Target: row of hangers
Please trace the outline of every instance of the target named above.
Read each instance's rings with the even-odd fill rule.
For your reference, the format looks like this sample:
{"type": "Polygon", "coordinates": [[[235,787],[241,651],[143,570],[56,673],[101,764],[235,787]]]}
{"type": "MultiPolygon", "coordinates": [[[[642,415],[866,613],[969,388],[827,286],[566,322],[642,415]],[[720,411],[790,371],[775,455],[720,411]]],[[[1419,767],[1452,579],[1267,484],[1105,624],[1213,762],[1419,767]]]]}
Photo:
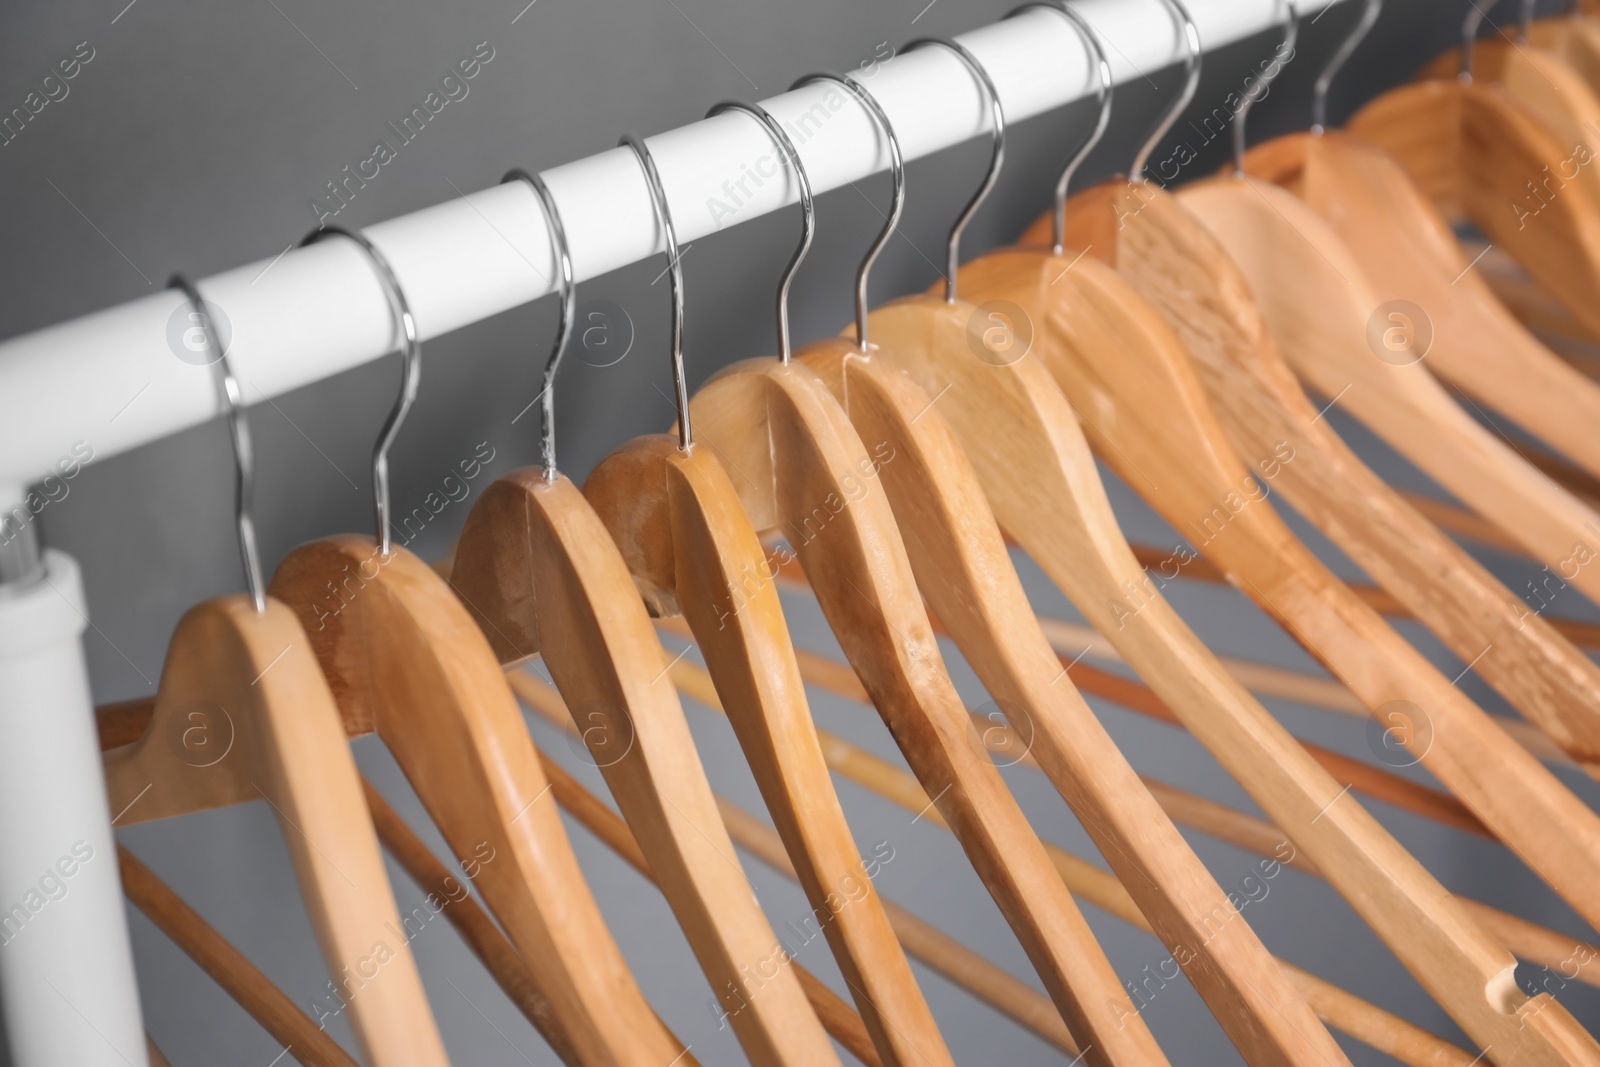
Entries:
{"type": "MultiPolygon", "coordinates": [[[[1233,172],[1168,192],[1144,179],[1144,164],[1198,86],[1201,41],[1180,0],[1167,0],[1187,47],[1185,86],[1122,179],[1067,196],[1071,178],[1109,125],[1112,75],[1097,33],[1075,8],[1052,3],[1093,55],[1100,115],[1056,183],[1054,206],[1016,246],[960,263],[960,235],[999,177],[1006,117],[988,72],[958,41],[917,41],[953,52],[983,90],[994,143],[988,173],[950,232],[943,290],[868,309],[867,275],[901,217],[906,175],[892,124],[861,80],[816,74],[864,106],[892,158],[893,206],[856,276],[854,332],[791,350],[787,293],[811,243],[816,213],[802,158],[780,124],[760,105],[724,103],[768,130],[800,191],[803,235],[777,290],[778,355],[727,366],[691,396],[683,369],[685,294],[671,215],[648,147],[630,137],[670,264],[676,431],[628,441],[577,487],[556,466],[553,384],[574,321],[575,285],[557,204],[538,176],[512,171],[537,197],[557,250],[562,318],[543,376],[541,463],[500,477],[473,506],[451,560],[436,569],[390,541],[387,456],[418,390],[421,348],[404,292],[380,251],[358,232],[326,227],[373,267],[401,338],[402,391],[373,452],[376,531],[302,545],[265,581],[251,524],[251,443],[228,358],[212,347],[239,468],[237,522],[249,593],[200,603],[178,623],[155,699],[102,714],[110,802],[121,826],[265,798],[277,813],[319,941],[368,1064],[448,1062],[400,927],[379,840],[424,887],[449,887],[444,870],[355,768],[347,738],[377,733],[457,857],[495,851],[447,914],[565,1063],[586,1066],[696,1062],[648,1005],[592,896],[558,815],[558,802],[648,874],[663,893],[751,1063],[837,1064],[831,1037],[866,1063],[953,1063],[906,957],[909,950],[1085,1063],[1168,1063],[1073,899],[1087,899],[1156,934],[1249,1064],[1348,1063],[1330,1026],[1412,1064],[1479,1061],[1359,997],[1274,959],[1178,831],[1175,819],[1261,851],[1288,835],[1298,865],[1334,887],[1490,1062],[1600,1065],[1600,1046],[1550,994],[1517,987],[1514,954],[1551,961],[1554,932],[1450,893],[1372,817],[1351,786],[1501,841],[1592,926],[1600,922],[1600,819],[1550,768],[1569,761],[1600,778],[1600,668],[1551,620],[1522,601],[1347,447],[1323,416],[1336,403],[1460,499],[1508,543],[1599,600],[1600,569],[1571,563],[1600,533],[1594,502],[1544,476],[1516,446],[1465,412],[1441,378],[1600,476],[1589,433],[1600,390],[1523,330],[1474,274],[1437,204],[1459,207],[1582,318],[1600,284],[1600,247],[1575,220],[1600,211],[1600,187],[1557,196],[1529,227],[1506,234],[1505,190],[1546,165],[1586,103],[1555,44],[1477,50],[1477,81],[1427,81],[1380,97],[1342,133],[1322,128],[1328,83],[1378,15],[1374,0],[1317,85],[1317,127],[1245,151],[1240,112],[1233,172]],[[876,893],[831,781],[837,771],[927,814],[953,833],[1044,983],[1047,1001],[876,893]],[[1345,689],[1220,661],[1169,605],[1111,510],[1096,457],[1195,544],[1194,574],[1228,581],[1301,643],[1345,689]],[[1217,758],[1277,828],[1140,777],[1085,703],[1080,689],[1182,724],[1217,758]],[[1314,692],[1314,702],[1374,714],[1449,793],[1348,766],[1293,737],[1256,696],[1314,692]],[[796,965],[749,977],[779,944],[737,859],[734,842],[797,878],[817,913],[850,995],[848,1005],[796,965]],[[1114,879],[1042,842],[1000,776],[991,747],[1019,739],[1095,841],[1114,879]],[[713,794],[687,725],[679,690],[727,715],[766,803],[776,835],[713,794]],[[1061,624],[1035,615],[1009,555],[1008,539],[1030,555],[1141,682],[1066,660],[1061,624]],[[876,706],[910,769],[910,776],[816,729],[805,685],[828,687],[876,706]],[[620,820],[533,746],[517,698],[581,735],[620,809],[620,820]],[[1383,617],[1412,615],[1500,693],[1538,732],[1486,714],[1383,617]],[[1378,585],[1354,588],[1325,567],[1267,503],[1233,503],[1263,478],[1378,585]],[[978,303],[1019,307],[1033,338],[1021,358],[974,359],[967,332],[978,303]],[[779,585],[810,589],[850,668],[795,650],[779,599],[779,585]],[[1371,309],[1402,297],[1425,309],[1432,328],[1377,360],[1369,343],[1371,309]],[[236,740],[210,763],[163,742],[210,708],[228,709],[236,740]],[[1009,721],[974,721],[949,678],[938,635],[957,647],[1009,721]],[[351,971],[380,942],[390,949],[376,978],[354,986],[351,971]],[[662,634],[698,646],[705,669],[664,655],[662,634]],[[519,668],[539,658],[555,689],[519,668]]],[[[126,890],[305,1063],[352,1061],[130,854],[121,857],[126,890]]],[[[1584,21],[1563,36],[1577,56],[1596,32],[1584,21]]],[[[1293,3],[1280,0],[1289,48],[1297,27],[1293,3]]],[[[205,323],[201,294],[175,278],[205,323]]]]}

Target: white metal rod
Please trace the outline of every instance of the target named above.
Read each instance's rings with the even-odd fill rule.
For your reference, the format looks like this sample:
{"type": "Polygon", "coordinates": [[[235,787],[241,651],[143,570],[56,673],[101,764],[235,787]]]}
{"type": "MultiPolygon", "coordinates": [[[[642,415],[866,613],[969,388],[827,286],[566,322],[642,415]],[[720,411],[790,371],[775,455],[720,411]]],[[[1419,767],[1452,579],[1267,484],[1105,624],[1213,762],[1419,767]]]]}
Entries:
{"type": "MultiPolygon", "coordinates": [[[[0,343],[0,507],[8,506],[81,441],[101,459],[203,422],[219,413],[212,372],[177,357],[184,325],[181,294],[161,292],[0,343]]],[[[230,358],[250,403],[281,394],[394,351],[388,307],[371,266],[349,242],[333,240],[206,278],[199,286],[231,326],[230,358]]],[[[372,226],[365,231],[388,259],[404,287],[423,339],[438,336],[552,292],[555,265],[541,214],[527,186],[516,183],[488,189],[372,226]]],[[[682,243],[797,202],[797,189],[774,164],[782,157],[761,127],[742,114],[729,113],[649,138],[682,243]]],[[[579,282],[661,252],[648,194],[632,154],[619,148],[543,172],[561,210],[579,282]]],[[[1010,122],[1023,120],[1088,95],[1092,87],[1086,50],[1064,18],[1036,9],[959,37],[991,72],[1010,122]]],[[[977,88],[961,63],[943,49],[927,49],[882,62],[866,83],[890,117],[908,160],[922,157],[983,133],[988,118],[977,88]]],[[[814,189],[820,193],[888,168],[887,151],[861,107],[827,85],[815,85],[763,101],[795,137],[814,189]]],[[[1179,58],[1179,39],[1164,0],[1078,0],[1077,5],[1101,34],[1118,83],[1144,77],[1179,58]]],[[[1207,50],[1263,30],[1281,15],[1279,0],[1187,0],[1207,50]]],[[[1302,18],[1322,10],[1331,0],[1301,0],[1302,18]]]]}

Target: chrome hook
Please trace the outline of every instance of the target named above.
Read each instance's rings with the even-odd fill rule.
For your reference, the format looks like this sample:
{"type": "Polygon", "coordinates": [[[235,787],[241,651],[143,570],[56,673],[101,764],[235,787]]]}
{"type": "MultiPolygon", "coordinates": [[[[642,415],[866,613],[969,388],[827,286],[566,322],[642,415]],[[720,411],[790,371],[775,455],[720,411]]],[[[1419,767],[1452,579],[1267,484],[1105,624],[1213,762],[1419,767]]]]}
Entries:
{"type": "Polygon", "coordinates": [[[986,97],[991,109],[992,150],[989,165],[981,184],[953,224],[947,239],[946,303],[955,303],[957,295],[960,240],[965,228],[987,198],[996,182],[1004,162],[1006,135],[1005,116],[998,92],[988,72],[966,46],[950,38],[927,37],[910,42],[903,50],[906,54],[920,47],[937,46],[950,51],[968,69],[986,97]]]}
{"type": "Polygon", "coordinates": [[[1199,83],[1201,68],[1202,49],[1195,23],[1181,0],[1164,0],[1178,23],[1187,51],[1185,85],[1180,95],[1158,121],[1156,125],[1136,156],[1130,171],[1130,180],[1136,182],[1145,181],[1145,170],[1149,157],[1162,139],[1171,129],[1193,98],[1199,83]]]}
{"type": "Polygon", "coordinates": [[[302,248],[334,235],[348,238],[363,251],[375,269],[386,295],[397,332],[401,333],[403,357],[401,391],[382,428],[374,449],[372,464],[375,516],[380,554],[386,558],[392,551],[390,528],[390,500],[388,470],[388,452],[415,399],[420,381],[421,347],[414,319],[396,275],[387,260],[371,241],[359,232],[327,224],[309,234],[299,243],[302,248]]]}
{"type": "Polygon", "coordinates": [[[863,105],[886,139],[889,145],[893,188],[891,206],[885,225],[863,259],[857,271],[855,301],[857,335],[856,346],[864,352],[868,347],[868,283],[871,268],[896,229],[903,212],[905,197],[905,176],[904,161],[899,142],[887,115],[871,93],[852,75],[841,77],[827,73],[818,73],[801,78],[791,86],[791,91],[816,81],[825,81],[841,86],[863,105]]]}
{"type": "Polygon", "coordinates": [[[552,195],[543,179],[520,168],[512,168],[500,182],[522,181],[532,189],[539,201],[557,258],[560,272],[559,294],[561,302],[557,335],[543,371],[543,387],[540,395],[541,409],[541,462],[544,479],[553,483],[558,477],[555,442],[554,384],[558,369],[570,336],[575,315],[575,288],[573,268],[564,227],[552,195]]]}
{"type": "MultiPolygon", "coordinates": [[[[1262,74],[1254,91],[1247,90],[1234,121],[1232,133],[1233,160],[1235,176],[1242,177],[1245,172],[1245,158],[1247,143],[1246,123],[1250,111],[1258,100],[1264,99],[1282,69],[1283,59],[1271,74],[1262,74]]],[[[1298,14],[1293,0],[1278,0],[1283,9],[1284,38],[1277,51],[1292,54],[1298,37],[1298,14]]]]}
{"type": "Polygon", "coordinates": [[[1367,0],[1360,19],[1349,36],[1343,41],[1319,76],[1315,84],[1312,105],[1313,123],[1310,131],[1319,137],[1326,131],[1327,115],[1327,98],[1334,78],[1375,24],[1381,12],[1383,0],[1367,0]]]}
{"type": "Polygon", "coordinates": [[[212,317],[197,288],[182,273],[174,273],[168,281],[168,287],[179,289],[188,300],[203,337],[206,352],[213,357],[210,361],[215,368],[218,390],[222,398],[233,447],[236,475],[235,514],[238,538],[248,591],[258,615],[266,612],[266,588],[259,556],[253,516],[254,457],[252,440],[239,385],[227,357],[212,328],[212,317]]]}
{"type": "Polygon", "coordinates": [[[777,303],[777,328],[780,364],[791,363],[792,350],[788,311],[788,299],[792,281],[811,246],[815,228],[814,198],[808,176],[795,146],[776,118],[764,107],[736,101],[725,101],[713,107],[707,114],[708,118],[734,110],[750,115],[763,125],[788,158],[798,181],[803,226],[801,240],[785,269],[779,284],[777,303]]]}
{"type": "Polygon", "coordinates": [[[663,231],[669,263],[670,281],[673,305],[671,330],[672,346],[671,354],[678,416],[679,449],[686,452],[692,448],[689,401],[683,357],[684,315],[683,278],[676,234],[662,183],[651,153],[642,140],[630,134],[624,136],[619,143],[631,149],[639,162],[651,195],[654,213],[663,231]]]}

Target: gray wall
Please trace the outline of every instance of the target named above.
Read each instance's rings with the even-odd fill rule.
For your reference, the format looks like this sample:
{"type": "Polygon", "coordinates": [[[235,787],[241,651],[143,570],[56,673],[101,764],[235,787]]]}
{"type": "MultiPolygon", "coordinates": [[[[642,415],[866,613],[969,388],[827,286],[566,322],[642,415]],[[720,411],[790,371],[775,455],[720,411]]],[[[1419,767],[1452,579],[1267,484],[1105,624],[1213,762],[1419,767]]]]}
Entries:
{"type": "MultiPolygon", "coordinates": [[[[918,34],[961,32],[1001,16],[1014,0],[846,2],[550,0],[443,4],[257,0],[224,6],[185,0],[87,4],[9,3],[0,13],[0,106],[9,109],[82,40],[95,56],[0,156],[7,224],[0,250],[0,336],[10,336],[144,294],[178,268],[196,277],[279,252],[315,222],[307,202],[477,42],[488,41],[495,58],[455,103],[336,219],[357,227],[485,186],[514,164],[538,170],[610,147],[625,130],[648,134],[695,120],[717,99],[767,97],[813,69],[843,69],[918,34]]],[[[168,634],[187,605],[241,587],[231,521],[231,459],[220,422],[90,466],[41,517],[45,540],[83,563],[94,625],[86,641],[97,700],[152,693],[168,634]]],[[[429,343],[421,397],[392,455],[396,509],[407,512],[482,441],[494,448],[493,474],[533,460],[536,425],[511,419],[532,399],[555,314],[546,300],[429,343]]],[[[261,470],[256,512],[269,571],[298,542],[369,525],[368,449],[398,381],[392,357],[252,409],[261,470]]],[[[270,810],[254,805],[120,832],[121,837],[300,1003],[310,1002],[325,978],[270,810]]],[[[628,357],[609,367],[595,353],[569,362],[558,389],[564,467],[578,479],[621,440],[670,425],[665,291],[651,262],[584,284],[579,300],[607,300],[625,310],[637,334],[628,357]]],[[[695,383],[731,360],[770,352],[772,289],[797,227],[787,212],[701,240],[686,258],[689,372],[695,383]]],[[[1326,886],[1287,872],[1248,914],[1272,949],[1439,1033],[1461,1036],[1326,886]]],[[[863,846],[885,840],[896,850],[879,888],[1032,983],[1027,962],[957,849],[938,832],[844,783],[840,791],[863,846]]],[[[660,897],[576,827],[573,835],[602,904],[652,1001],[707,1065],[740,1062],[736,1045],[705,1008],[711,995],[660,897]]],[[[278,1047],[139,914],[131,918],[149,1028],[176,1063],[269,1063],[278,1047]]],[[[455,1062],[480,1065],[554,1062],[551,1054],[442,924],[414,944],[455,1062]]],[[[980,174],[987,147],[976,143],[910,167],[907,219],[874,274],[875,300],[924,288],[937,278],[944,228],[980,174]]],[[[818,240],[792,298],[798,342],[835,332],[849,317],[850,273],[888,191],[882,178],[821,198],[818,240]]],[[[1374,805],[1381,817],[1450,885],[1575,933],[1578,922],[1502,850],[1374,805]]],[[[1007,242],[1041,209],[1065,150],[1091,117],[1081,108],[1016,126],[1005,176],[966,238],[968,256],[1007,242]]],[[[1410,2],[1392,5],[1335,93],[1335,116],[1408,74],[1453,40],[1458,4],[1410,2]]],[[[1106,705],[1096,705],[1140,769],[1247,807],[1243,794],[1190,739],[1106,705]]],[[[1057,1062],[1045,1047],[925,971],[923,985],[961,1062],[1057,1062]]],[[[1186,586],[1172,597],[1216,650],[1306,666],[1294,643],[1230,592],[1186,586]]],[[[1305,31],[1300,55],[1252,121],[1260,137],[1305,125],[1310,78],[1356,12],[1346,3],[1305,31]]],[[[1190,989],[1169,985],[1145,1015],[1176,1063],[1239,1062],[1190,989]]],[[[1171,70],[1120,92],[1111,137],[1082,175],[1091,181],[1117,170],[1179,80],[1171,70]]],[[[716,787],[757,811],[760,800],[724,722],[689,709],[716,787]]],[[[1064,805],[1031,771],[1006,773],[1043,835],[1090,857],[1094,851],[1064,805]]],[[[1277,42],[1270,35],[1211,54],[1195,111],[1210,111],[1277,42]]],[[[1165,956],[1154,941],[1090,911],[1120,974],[1135,981],[1165,956]]],[[[817,720],[889,757],[894,748],[876,717],[818,694],[817,720]]],[[[1296,731],[1366,757],[1360,724],[1286,706],[1278,709],[1296,731]]],[[[359,760],[420,828],[426,822],[402,778],[378,745],[358,742],[359,760]]],[[[806,912],[799,892],[753,862],[747,866],[775,925],[806,912]]],[[[1252,857],[1198,836],[1194,844],[1227,889],[1253,871],[1252,857]]],[[[1112,489],[1131,534],[1148,541],[1173,535],[1116,484],[1112,489]]],[[[816,649],[833,647],[812,605],[792,603],[797,640],[816,649]]],[[[425,557],[445,550],[469,506],[447,510],[419,545],[425,557]]],[[[1024,562],[1041,607],[1072,618],[1071,608],[1024,562]]],[[[1414,478],[1355,427],[1339,423],[1384,470],[1414,478]]],[[[534,723],[533,734],[573,768],[588,771],[553,731],[534,723]]],[[[986,699],[957,656],[951,658],[964,694],[975,708],[986,699]]],[[[801,959],[839,987],[825,949],[814,945],[801,959]]],[[[1600,1021],[1600,999],[1582,992],[1568,1001],[1589,1022],[1600,1021]]],[[[420,896],[397,870],[395,886],[408,909],[420,896]]],[[[1445,665],[1455,663],[1423,634],[1407,632],[1445,665]]],[[[1218,144],[1188,174],[1206,173],[1220,161],[1218,144]]],[[[1493,707],[1493,697],[1470,676],[1461,683],[1493,707]]],[[[1351,1048],[1357,1064],[1386,1062],[1366,1049],[1351,1048]]],[[[1515,563],[1492,560],[1521,586],[1515,563]]]]}

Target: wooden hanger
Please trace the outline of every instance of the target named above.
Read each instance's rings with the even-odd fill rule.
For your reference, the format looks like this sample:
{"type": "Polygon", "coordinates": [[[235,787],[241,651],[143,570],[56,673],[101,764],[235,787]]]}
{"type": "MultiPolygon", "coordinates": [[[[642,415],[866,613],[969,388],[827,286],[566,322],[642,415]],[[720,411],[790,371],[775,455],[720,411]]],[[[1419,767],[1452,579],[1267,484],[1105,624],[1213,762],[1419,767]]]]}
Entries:
{"type": "MultiPolygon", "coordinates": [[[[561,332],[544,374],[544,465],[512,471],[488,487],[469,515],[458,543],[451,582],[503,664],[540,654],[576,718],[593,759],[604,775],[747,1055],[758,1065],[837,1063],[837,1057],[790,966],[788,954],[763,915],[723,826],[647,612],[615,543],[580,491],[553,467],[553,380],[571,321],[572,286],[565,284],[561,332]]],[[[559,234],[554,202],[531,178],[555,234],[559,234]]],[[[646,175],[652,186],[654,167],[641,143],[628,137],[646,175]]],[[[562,278],[572,277],[563,253],[562,278]]]]}
{"type": "MultiPolygon", "coordinates": [[[[888,441],[865,445],[822,380],[810,368],[787,359],[788,328],[780,315],[780,359],[749,360],[724,369],[702,388],[690,405],[698,441],[714,451],[728,473],[756,530],[782,532],[809,575],[825,617],[913,771],[958,838],[970,862],[1006,917],[1089,1063],[1157,1064],[1166,1062],[990,757],[974,737],[966,711],[949,678],[877,473],[896,458],[888,441]]],[[[856,97],[883,131],[888,119],[858,84],[822,75],[856,97]]],[[[807,211],[805,238],[781,285],[787,284],[809,243],[813,217],[807,211]]],[[[891,235],[897,216],[893,213],[868,255],[869,263],[891,235]]],[[[897,142],[889,140],[897,186],[904,180],[897,142]]]]}
{"type": "MultiPolygon", "coordinates": [[[[1237,449],[1245,455],[1269,455],[1282,443],[1296,459],[1276,466],[1278,485],[1293,505],[1420,618],[1454,651],[1593,774],[1600,768],[1600,669],[1370,471],[1338,437],[1301,390],[1278,349],[1246,277],[1201,222],[1215,200],[1241,199],[1249,215],[1263,207],[1258,192],[1246,182],[1225,178],[1190,184],[1177,198],[1146,189],[1135,205],[1119,204],[1117,187],[1104,185],[1075,196],[1073,244],[1093,247],[1161,311],[1180,337],[1237,449]]],[[[1265,245],[1258,248],[1257,285],[1283,294],[1272,306],[1292,307],[1302,284],[1265,245]]],[[[1321,116],[1327,89],[1339,62],[1355,47],[1352,38],[1320,78],[1313,112],[1321,116]]],[[[1047,238],[1042,219],[1023,240],[1047,238]]]]}
{"type": "Polygon", "coordinates": [[[386,453],[415,394],[420,353],[413,321],[392,270],[361,234],[324,226],[314,237],[332,233],[348,237],[371,259],[404,339],[404,375],[400,402],[389,416],[373,462],[379,536],[340,535],[299,547],[279,565],[270,591],[298,615],[339,706],[348,735],[377,733],[397,761],[456,856],[477,860],[474,883],[538,978],[580,1064],[659,1065],[684,1052],[650,1012],[589,891],[554,804],[543,802],[547,786],[519,710],[485,638],[445,582],[417,557],[389,541],[386,453]]]}
{"type": "MultiPolygon", "coordinates": [[[[933,396],[972,460],[997,518],[1278,825],[1293,839],[1408,969],[1480,1047],[1493,1044],[1495,1060],[1560,1063],[1584,1048],[1582,1030],[1551,1000],[1525,1000],[1513,981],[1514,958],[1485,935],[1454,899],[1227,673],[1164,600],[1153,578],[1140,567],[1117,526],[1073,410],[1043,364],[1044,351],[1064,342],[1049,311],[1066,281],[1112,298],[1127,288],[1106,265],[1089,256],[1068,257],[1061,242],[1064,205],[1058,205],[1056,243],[1052,248],[1016,248],[984,257],[963,267],[959,281],[968,298],[1009,314],[1008,345],[988,348],[990,359],[975,359],[972,348],[924,349],[898,362],[933,396]]],[[[1198,40],[1185,16],[1191,63],[1188,97],[1197,78],[1198,40]]],[[[1134,174],[1141,177],[1153,140],[1141,152],[1134,174]]],[[[1101,416],[1098,410],[1084,410],[1085,422],[1101,416]]]]}
{"type": "Polygon", "coordinates": [[[109,808],[124,826],[171,817],[264,798],[274,808],[342,1012],[345,1008],[365,1058],[375,1065],[449,1064],[407,941],[396,937],[400,918],[337,708],[300,624],[288,607],[264,594],[251,513],[253,454],[237,385],[226,356],[213,347],[204,304],[194,286],[179,274],[170,284],[183,290],[199,315],[225,406],[238,471],[236,517],[249,594],[204,601],[185,614],[170,641],[151,720],[137,740],[104,755],[109,808]]]}
{"type": "MultiPolygon", "coordinates": [[[[1292,455],[1292,461],[1272,463],[1273,478],[1261,484],[1282,490],[1289,502],[1406,606],[1412,608],[1446,644],[1593,774],[1600,766],[1600,669],[1374,474],[1339,438],[1302,390],[1277,347],[1248,280],[1202,223],[1214,200],[1236,197],[1259,201],[1255,190],[1229,178],[1188,185],[1177,197],[1144,190],[1137,217],[1115,228],[1117,188],[1103,185],[1074,197],[1074,245],[1092,245],[1164,315],[1179,337],[1238,453],[1251,456],[1292,455]]],[[[1260,285],[1292,291],[1298,280],[1274,258],[1272,268],[1255,274],[1260,285]]]]}
{"type": "Polygon", "coordinates": [[[940,623],[946,627],[1000,710],[980,728],[986,738],[1009,722],[1014,744],[998,755],[1007,764],[1035,756],[1166,945],[1185,947],[1174,956],[1248,1063],[1347,1063],[1316,1016],[1185,842],[1073,686],[1040,629],[975,474],[932,398],[891,362],[897,349],[964,345],[975,308],[954,299],[960,234],[997,179],[1004,148],[1004,116],[989,76],[964,45],[943,39],[913,43],[940,45],[955,53],[980,84],[993,112],[994,151],[983,183],[952,229],[947,251],[949,285],[944,299],[914,296],[866,316],[864,284],[858,282],[857,337],[811,344],[799,358],[826,381],[863,440],[887,442],[896,458],[878,468],[920,590],[940,623]],[[860,331],[871,323],[871,344],[860,331]]]}
{"type": "MultiPolygon", "coordinates": [[[[1499,84],[1464,79],[1430,79],[1393,89],[1366,105],[1347,125],[1351,133],[1389,153],[1449,215],[1469,218],[1497,245],[1507,250],[1539,283],[1590,329],[1600,327],[1600,158],[1600,137],[1584,125],[1600,117],[1600,103],[1578,74],[1552,55],[1528,48],[1503,52],[1499,84]]],[[[1483,17],[1474,5],[1468,19],[1483,17]]]]}
{"type": "MultiPolygon", "coordinates": [[[[708,449],[693,447],[688,412],[680,412],[680,436],[652,435],[634,439],[602,461],[587,480],[583,493],[615,540],[653,617],[685,615],[812,907],[883,1063],[898,1066],[953,1064],[858,851],[832,783],[806,700],[799,668],[764,551],[726,473],[708,449]]],[[[760,122],[785,150],[793,147],[777,122],[759,105],[728,103],[712,111],[740,110],[760,122]]],[[[675,288],[681,286],[681,266],[675,256],[669,264],[675,288]]],[[[672,338],[682,338],[682,323],[673,323],[672,338]]],[[[674,352],[673,369],[681,370],[681,353],[674,352]]]]}

